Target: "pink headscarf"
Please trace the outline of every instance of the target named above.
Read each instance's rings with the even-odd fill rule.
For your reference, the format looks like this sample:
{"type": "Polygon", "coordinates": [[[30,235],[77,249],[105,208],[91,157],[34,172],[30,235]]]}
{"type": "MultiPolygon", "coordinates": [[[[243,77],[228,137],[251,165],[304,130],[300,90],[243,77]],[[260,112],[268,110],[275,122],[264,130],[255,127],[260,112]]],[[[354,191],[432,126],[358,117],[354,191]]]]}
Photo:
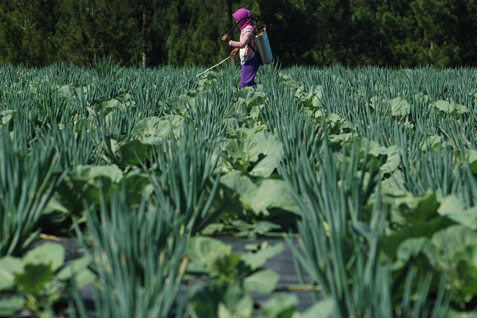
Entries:
{"type": "Polygon", "coordinates": [[[252,21],[253,16],[251,12],[249,10],[242,8],[233,13],[232,16],[238,21],[246,17],[250,17],[252,18],[242,20],[239,24],[240,30],[244,29],[245,27],[250,26],[253,28],[255,28],[255,26],[252,21]]]}

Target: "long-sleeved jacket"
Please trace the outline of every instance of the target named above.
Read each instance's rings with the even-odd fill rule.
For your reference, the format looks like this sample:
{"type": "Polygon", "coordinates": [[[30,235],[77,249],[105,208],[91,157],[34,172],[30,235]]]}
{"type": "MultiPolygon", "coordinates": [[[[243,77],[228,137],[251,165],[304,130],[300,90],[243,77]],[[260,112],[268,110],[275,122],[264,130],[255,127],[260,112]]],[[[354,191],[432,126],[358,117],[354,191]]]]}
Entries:
{"type": "Polygon", "coordinates": [[[241,63],[244,64],[248,59],[252,58],[255,53],[253,49],[256,51],[255,39],[254,34],[255,36],[255,30],[252,26],[248,26],[241,30],[240,42],[236,41],[229,41],[229,45],[234,48],[240,48],[241,63]],[[252,50],[251,45],[253,48],[252,50]]]}

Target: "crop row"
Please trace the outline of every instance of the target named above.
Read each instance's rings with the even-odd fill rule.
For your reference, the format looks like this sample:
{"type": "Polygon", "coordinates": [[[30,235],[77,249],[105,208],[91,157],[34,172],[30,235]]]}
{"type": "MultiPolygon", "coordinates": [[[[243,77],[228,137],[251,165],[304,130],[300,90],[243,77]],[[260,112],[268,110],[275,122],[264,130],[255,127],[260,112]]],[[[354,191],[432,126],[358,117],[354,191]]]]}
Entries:
{"type": "Polygon", "coordinates": [[[62,64],[40,69],[2,66],[0,72],[0,158],[0,316],[19,315],[43,316],[66,315],[86,317],[92,312],[101,317],[182,317],[445,317],[471,314],[477,294],[477,231],[477,106],[477,78],[473,69],[434,70],[430,68],[410,69],[280,68],[273,64],[260,69],[258,90],[241,90],[235,85],[239,72],[231,67],[196,79],[198,68],[164,68],[144,70],[121,67],[105,59],[85,70],[62,64]],[[277,274],[265,267],[265,261],[280,252],[281,246],[260,246],[248,253],[236,253],[213,236],[285,237],[293,253],[298,277],[315,298],[315,305],[303,313],[298,313],[295,295],[276,293],[277,274]],[[86,303],[81,290],[94,288],[94,305],[86,303]],[[271,296],[266,303],[258,303],[252,296],[257,293],[271,296]],[[74,251],[63,248],[69,239],[82,247],[74,251]]]}

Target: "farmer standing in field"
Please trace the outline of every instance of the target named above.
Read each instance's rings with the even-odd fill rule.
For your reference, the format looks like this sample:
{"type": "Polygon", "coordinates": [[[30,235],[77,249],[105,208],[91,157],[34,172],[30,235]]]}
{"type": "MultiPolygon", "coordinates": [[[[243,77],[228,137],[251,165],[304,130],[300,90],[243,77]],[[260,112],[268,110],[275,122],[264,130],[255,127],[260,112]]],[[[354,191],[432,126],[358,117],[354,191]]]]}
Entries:
{"type": "Polygon", "coordinates": [[[253,16],[249,10],[242,8],[232,14],[233,18],[238,22],[241,31],[240,42],[230,40],[227,34],[222,36],[222,41],[228,41],[229,46],[234,48],[231,53],[231,56],[235,56],[239,50],[241,65],[241,78],[240,82],[241,88],[249,86],[255,89],[257,86],[255,82],[255,77],[257,73],[260,63],[258,54],[256,54],[257,50],[254,39],[256,27],[252,20],[253,16]]]}

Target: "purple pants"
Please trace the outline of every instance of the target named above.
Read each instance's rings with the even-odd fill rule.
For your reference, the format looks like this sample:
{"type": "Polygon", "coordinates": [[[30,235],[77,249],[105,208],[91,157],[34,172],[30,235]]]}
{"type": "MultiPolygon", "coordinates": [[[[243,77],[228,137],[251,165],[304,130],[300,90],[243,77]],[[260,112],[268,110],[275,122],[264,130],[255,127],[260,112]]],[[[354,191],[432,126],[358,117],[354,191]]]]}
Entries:
{"type": "Polygon", "coordinates": [[[247,61],[242,65],[241,78],[240,82],[241,88],[243,88],[249,86],[254,87],[252,88],[257,88],[257,86],[254,80],[258,70],[260,64],[259,63],[259,58],[257,54],[255,54],[255,56],[247,61]]]}

